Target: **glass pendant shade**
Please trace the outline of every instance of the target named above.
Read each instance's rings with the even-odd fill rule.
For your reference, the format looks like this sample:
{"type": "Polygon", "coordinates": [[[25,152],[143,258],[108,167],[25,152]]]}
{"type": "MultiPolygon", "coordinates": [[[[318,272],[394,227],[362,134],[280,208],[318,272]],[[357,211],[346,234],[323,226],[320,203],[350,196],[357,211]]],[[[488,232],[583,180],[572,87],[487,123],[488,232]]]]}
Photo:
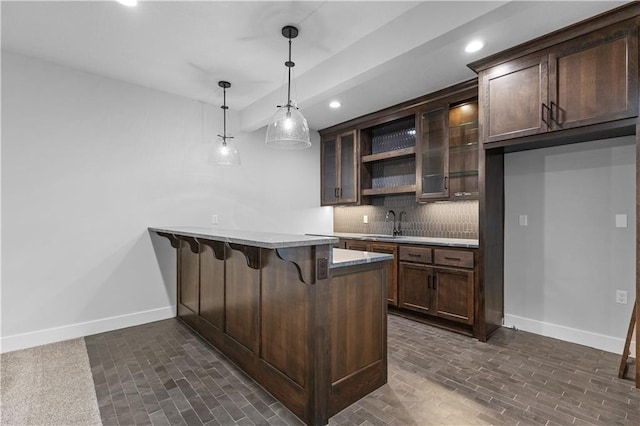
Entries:
{"type": "Polygon", "coordinates": [[[221,137],[220,140],[215,142],[213,152],[211,152],[209,159],[209,163],[214,165],[233,166],[240,166],[241,164],[239,153],[235,143],[228,138],[224,142],[221,137]]]}
{"type": "Polygon", "coordinates": [[[266,144],[271,147],[282,149],[303,149],[311,146],[309,129],[307,121],[296,107],[288,107],[285,105],[278,109],[267,128],[266,139],[266,144]]]}
{"type": "Polygon", "coordinates": [[[273,148],[286,149],[303,149],[311,146],[309,129],[307,121],[297,108],[291,97],[291,71],[295,64],[291,59],[291,53],[292,39],[298,36],[299,30],[293,26],[284,26],[281,31],[283,36],[288,39],[289,49],[289,57],[285,65],[288,69],[287,98],[286,104],[282,106],[278,106],[278,109],[268,125],[265,140],[266,145],[273,148]]]}

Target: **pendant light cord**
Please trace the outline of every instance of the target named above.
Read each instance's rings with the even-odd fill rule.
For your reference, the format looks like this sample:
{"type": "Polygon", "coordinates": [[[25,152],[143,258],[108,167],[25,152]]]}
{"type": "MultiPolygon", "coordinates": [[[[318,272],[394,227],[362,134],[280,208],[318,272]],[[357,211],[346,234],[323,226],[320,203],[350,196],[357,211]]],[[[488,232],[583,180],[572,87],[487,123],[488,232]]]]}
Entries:
{"type": "Polygon", "coordinates": [[[233,136],[227,136],[226,127],[226,112],[228,108],[226,104],[226,88],[231,87],[230,83],[219,81],[219,86],[223,88],[223,104],[220,109],[223,109],[223,135],[217,135],[222,138],[222,145],[225,146],[227,145],[226,142],[227,139],[233,139],[233,136]]]}
{"type": "Polygon", "coordinates": [[[291,105],[291,68],[295,67],[297,65],[292,61],[291,60],[291,33],[289,33],[289,59],[288,61],[284,63],[289,69],[289,77],[287,83],[287,112],[291,111],[291,107],[294,105],[291,105]]]}

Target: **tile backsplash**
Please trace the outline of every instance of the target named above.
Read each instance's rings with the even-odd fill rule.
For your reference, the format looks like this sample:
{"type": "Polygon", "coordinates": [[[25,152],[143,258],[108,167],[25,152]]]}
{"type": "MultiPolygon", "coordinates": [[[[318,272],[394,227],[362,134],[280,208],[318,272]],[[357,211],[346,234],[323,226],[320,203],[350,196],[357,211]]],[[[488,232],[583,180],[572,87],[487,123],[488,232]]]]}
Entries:
{"type": "Polygon", "coordinates": [[[439,202],[422,204],[416,203],[414,195],[404,195],[375,198],[372,205],[340,207],[334,207],[334,232],[346,232],[376,234],[392,234],[392,220],[385,221],[385,217],[388,210],[395,210],[397,220],[402,211],[406,212],[401,223],[403,235],[410,236],[450,238],[478,239],[478,200],[449,202],[439,202]],[[363,223],[363,215],[368,215],[368,224],[363,223]]]}

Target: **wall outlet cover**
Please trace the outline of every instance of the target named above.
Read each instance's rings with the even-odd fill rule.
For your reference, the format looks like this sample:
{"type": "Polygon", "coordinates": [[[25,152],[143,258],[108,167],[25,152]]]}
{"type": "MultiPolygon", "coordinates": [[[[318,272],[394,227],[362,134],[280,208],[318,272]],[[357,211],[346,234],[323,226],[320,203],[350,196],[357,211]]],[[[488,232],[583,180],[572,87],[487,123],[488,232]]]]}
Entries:
{"type": "Polygon", "coordinates": [[[528,215],[520,215],[519,218],[519,225],[524,227],[528,226],[528,215]]]}
{"type": "Polygon", "coordinates": [[[619,228],[627,228],[627,215],[625,214],[617,214],[615,215],[615,219],[616,227],[619,228]]]}
{"type": "Polygon", "coordinates": [[[216,224],[218,224],[218,216],[217,214],[213,214],[211,217],[211,223],[215,225],[216,224]]]}
{"type": "Polygon", "coordinates": [[[616,303],[623,304],[627,304],[627,291],[617,290],[616,293],[616,303]]]}

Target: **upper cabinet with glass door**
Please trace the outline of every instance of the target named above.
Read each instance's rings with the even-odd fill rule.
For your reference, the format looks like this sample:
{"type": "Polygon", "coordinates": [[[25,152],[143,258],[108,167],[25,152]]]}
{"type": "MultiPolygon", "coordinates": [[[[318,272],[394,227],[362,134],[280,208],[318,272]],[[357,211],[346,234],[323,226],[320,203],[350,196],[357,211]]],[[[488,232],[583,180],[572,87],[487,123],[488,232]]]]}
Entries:
{"type": "Polygon", "coordinates": [[[321,205],[357,204],[359,200],[358,164],[357,131],[353,130],[334,135],[323,135],[321,142],[321,205]]]}
{"type": "Polygon", "coordinates": [[[479,167],[478,146],[479,139],[478,124],[478,102],[475,98],[449,107],[449,113],[448,145],[449,153],[448,159],[449,173],[447,184],[450,199],[477,198],[478,194],[478,171],[479,167]]]}
{"type": "Polygon", "coordinates": [[[418,201],[473,199],[478,197],[478,104],[477,97],[471,90],[444,100],[427,104],[419,113],[420,122],[418,138],[416,144],[416,193],[418,201]]]}

